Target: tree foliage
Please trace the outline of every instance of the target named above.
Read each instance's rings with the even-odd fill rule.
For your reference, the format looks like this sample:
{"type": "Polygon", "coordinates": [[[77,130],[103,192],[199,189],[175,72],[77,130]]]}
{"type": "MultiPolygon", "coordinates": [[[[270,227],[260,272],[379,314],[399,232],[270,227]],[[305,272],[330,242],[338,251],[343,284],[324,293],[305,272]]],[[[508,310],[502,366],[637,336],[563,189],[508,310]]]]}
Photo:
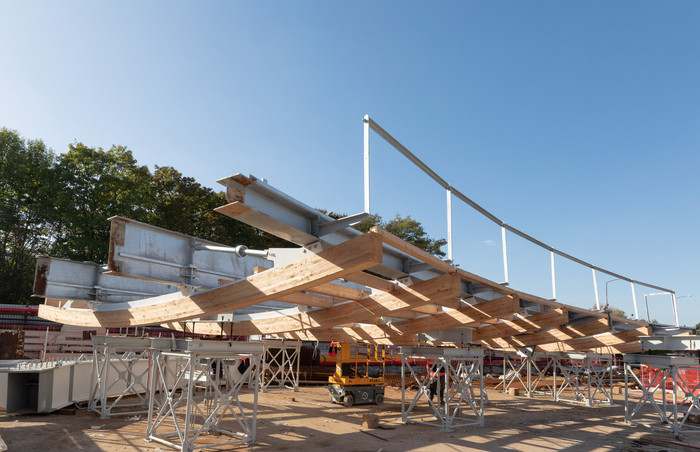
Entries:
{"type": "Polygon", "coordinates": [[[25,140],[17,132],[2,128],[0,132],[0,282],[0,303],[29,303],[30,299],[36,255],[45,253],[53,235],[56,212],[53,199],[57,189],[52,172],[56,156],[40,141],[25,140]]]}
{"type": "Polygon", "coordinates": [[[139,165],[129,148],[115,145],[106,150],[77,142],[70,145],[66,153],[57,156],[40,141],[25,140],[16,132],[2,128],[0,132],[0,278],[0,303],[29,303],[39,301],[31,298],[36,256],[41,254],[81,261],[105,262],[109,251],[109,217],[120,216],[212,241],[230,245],[240,244],[259,249],[290,246],[288,242],[215,212],[214,208],[226,204],[225,194],[203,186],[169,166],[156,166],[152,174],[146,166],[139,165]]]}
{"type": "Polygon", "coordinates": [[[373,214],[356,225],[355,228],[363,232],[368,232],[373,226],[379,226],[396,236],[438,257],[444,257],[445,253],[441,249],[448,242],[444,239],[433,239],[429,237],[421,223],[410,216],[403,217],[398,214],[391,220],[385,222],[379,214],[373,214]]]}

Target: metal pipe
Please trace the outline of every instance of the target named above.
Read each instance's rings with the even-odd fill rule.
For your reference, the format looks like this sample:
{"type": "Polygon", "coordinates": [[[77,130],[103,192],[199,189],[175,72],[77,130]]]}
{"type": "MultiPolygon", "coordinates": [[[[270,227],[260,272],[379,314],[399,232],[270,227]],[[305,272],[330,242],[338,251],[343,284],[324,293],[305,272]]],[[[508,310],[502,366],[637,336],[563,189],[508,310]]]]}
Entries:
{"type": "Polygon", "coordinates": [[[364,145],[364,212],[370,215],[370,161],[369,157],[370,147],[370,128],[371,120],[368,114],[363,117],[364,139],[363,141],[364,145]]]}
{"type": "Polygon", "coordinates": [[[634,284],[630,283],[632,294],[634,309],[635,320],[639,320],[639,316],[638,311],[636,296],[634,284]]]}
{"type": "Polygon", "coordinates": [[[557,300],[556,285],[555,261],[555,255],[553,251],[550,251],[551,265],[552,288],[552,296],[553,300],[557,300]]]}
{"type": "Polygon", "coordinates": [[[365,206],[368,213],[369,182],[368,171],[368,155],[369,139],[367,135],[370,128],[442,187],[446,189],[450,188],[453,195],[495,223],[513,233],[541,247],[576,263],[616,278],[654,289],[674,294],[672,290],[640,281],[635,280],[596,266],[554,248],[509,225],[453,187],[443,179],[434,171],[367,115],[365,115],[365,168],[365,206]]]}
{"type": "Polygon", "coordinates": [[[501,229],[502,233],[502,248],[503,258],[504,270],[505,284],[509,284],[508,260],[507,255],[506,230],[503,226],[501,229]]]}
{"type": "Polygon", "coordinates": [[[452,198],[451,189],[449,186],[446,191],[447,207],[447,258],[451,263],[453,259],[453,249],[452,226],[452,198]]]}
{"type": "Polygon", "coordinates": [[[600,310],[599,296],[598,291],[597,281],[596,274],[596,270],[592,269],[594,287],[595,295],[596,310],[600,310]]]}
{"type": "Polygon", "coordinates": [[[268,251],[248,249],[245,245],[239,245],[235,247],[231,247],[210,245],[202,244],[199,243],[194,245],[194,250],[197,251],[202,251],[202,250],[218,252],[233,253],[239,257],[254,256],[254,257],[267,258],[268,256],[268,251]]]}
{"type": "Polygon", "coordinates": [[[674,315],[675,325],[677,327],[679,327],[679,321],[677,309],[676,297],[675,293],[671,293],[673,310],[674,315]]]}

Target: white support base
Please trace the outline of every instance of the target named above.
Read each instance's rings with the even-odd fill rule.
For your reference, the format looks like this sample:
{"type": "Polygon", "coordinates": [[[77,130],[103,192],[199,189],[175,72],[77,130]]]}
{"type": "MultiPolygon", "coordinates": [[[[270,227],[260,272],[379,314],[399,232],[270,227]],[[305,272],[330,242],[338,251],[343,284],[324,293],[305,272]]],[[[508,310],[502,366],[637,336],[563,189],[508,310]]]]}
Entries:
{"type": "Polygon", "coordinates": [[[127,415],[144,414],[148,412],[148,375],[151,340],[145,337],[93,336],[93,360],[90,386],[91,390],[87,410],[95,412],[104,420],[114,415],[127,415]],[[136,402],[132,397],[124,399],[128,396],[136,396],[136,402]]]}
{"type": "Polygon", "coordinates": [[[264,392],[273,387],[293,389],[295,392],[299,390],[299,372],[301,341],[277,340],[263,340],[264,352],[263,369],[261,385],[261,391],[264,392]]]}
{"type": "Polygon", "coordinates": [[[257,419],[257,399],[260,382],[261,359],[263,352],[263,345],[259,343],[208,341],[193,341],[178,342],[179,351],[167,351],[155,350],[150,375],[150,391],[155,394],[157,387],[167,388],[167,358],[173,358],[187,362],[176,376],[175,389],[161,390],[157,405],[155,396],[149,400],[147,439],[187,452],[203,447],[231,446],[237,444],[253,444],[255,440],[257,419]],[[253,384],[253,407],[246,410],[240,400],[241,387],[252,380],[253,384]],[[222,441],[197,446],[197,440],[206,433],[214,433],[222,441]],[[242,360],[248,360],[249,365],[238,378],[233,378],[242,360]]]}
{"type": "Polygon", "coordinates": [[[418,347],[402,347],[402,423],[412,422],[436,426],[445,431],[452,431],[456,428],[473,425],[484,426],[484,407],[485,393],[483,381],[483,350],[453,349],[442,349],[418,347]],[[428,359],[435,364],[437,371],[422,377],[408,361],[409,358],[428,359]],[[426,421],[426,414],[412,414],[421,398],[425,398],[433,413],[435,421],[426,421]],[[419,385],[418,392],[406,407],[406,373],[419,385]],[[433,387],[437,396],[437,403],[433,402],[429,388],[433,387]],[[478,382],[479,394],[475,395],[474,382],[478,382]],[[440,403],[440,394],[444,394],[444,402],[440,403]],[[470,412],[475,416],[467,417],[464,412],[470,412]]]}
{"type": "Polygon", "coordinates": [[[637,418],[643,414],[645,408],[650,408],[658,417],[660,424],[671,429],[674,435],[680,438],[683,433],[700,433],[700,427],[685,423],[691,414],[700,416],[700,382],[692,385],[688,384],[680,371],[684,369],[690,369],[697,370],[700,361],[696,358],[664,356],[624,355],[625,375],[625,421],[630,424],[648,425],[637,418]],[[641,395],[632,393],[631,384],[636,384],[641,390],[641,395]]]}

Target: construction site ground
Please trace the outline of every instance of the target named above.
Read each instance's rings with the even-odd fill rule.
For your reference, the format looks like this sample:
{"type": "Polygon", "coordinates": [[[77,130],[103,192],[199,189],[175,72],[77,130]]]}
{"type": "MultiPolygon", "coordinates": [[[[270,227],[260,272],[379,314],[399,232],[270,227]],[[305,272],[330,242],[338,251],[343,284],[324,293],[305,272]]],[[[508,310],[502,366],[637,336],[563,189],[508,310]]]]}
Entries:
{"type": "MultiPolygon", "coordinates": [[[[446,432],[437,427],[423,424],[401,424],[401,390],[387,386],[385,402],[381,405],[356,405],[349,408],[328,402],[328,390],[323,386],[302,386],[298,392],[279,388],[259,395],[258,408],[257,440],[254,446],[237,445],[204,450],[262,450],[406,451],[465,450],[514,451],[565,450],[638,450],[649,451],[700,450],[700,434],[686,433],[680,441],[668,430],[659,430],[638,425],[626,425],[624,421],[624,398],[619,398],[614,405],[585,406],[560,402],[556,403],[544,396],[531,398],[510,395],[492,389],[486,390],[489,401],[485,408],[485,427],[471,426],[458,428],[451,432],[446,432]],[[362,428],[363,414],[377,414],[380,420],[379,428],[362,428]]],[[[119,416],[104,420],[84,409],[67,409],[57,413],[38,415],[10,415],[0,412],[0,435],[10,451],[160,451],[175,450],[161,444],[146,441],[147,416],[119,416]]],[[[435,420],[424,397],[413,414],[425,414],[425,421],[435,420]]],[[[197,446],[223,441],[215,435],[204,435],[198,439],[197,446]]],[[[253,395],[249,393],[241,395],[243,405],[252,406],[253,395]]],[[[649,411],[642,419],[651,424],[657,423],[658,419],[649,411]]],[[[409,390],[406,397],[414,397],[415,391],[409,390]]]]}

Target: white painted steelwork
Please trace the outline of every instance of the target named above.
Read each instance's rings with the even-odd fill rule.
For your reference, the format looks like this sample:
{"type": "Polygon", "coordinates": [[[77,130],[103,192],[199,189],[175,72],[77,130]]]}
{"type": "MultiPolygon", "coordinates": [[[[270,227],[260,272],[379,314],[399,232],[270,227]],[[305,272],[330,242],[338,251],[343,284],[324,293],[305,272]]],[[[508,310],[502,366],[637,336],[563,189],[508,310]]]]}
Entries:
{"type": "Polygon", "coordinates": [[[49,298],[98,302],[125,302],[179,291],[176,286],[143,280],[139,280],[108,274],[106,267],[90,262],[80,262],[44,256],[37,257],[35,285],[33,296],[49,298]]]}
{"type": "Polygon", "coordinates": [[[553,386],[549,384],[546,378],[547,374],[555,372],[554,358],[545,354],[537,353],[531,356],[524,356],[517,354],[504,352],[503,365],[503,380],[495,388],[501,387],[506,394],[516,381],[520,383],[523,387],[524,393],[527,397],[533,397],[535,394],[544,395],[548,394],[553,396],[555,391],[553,386]],[[545,361],[544,367],[538,363],[538,361],[545,361]]]}
{"type": "Polygon", "coordinates": [[[700,433],[700,428],[687,422],[690,415],[700,415],[700,381],[690,384],[683,375],[682,370],[700,370],[700,360],[696,358],[669,356],[625,355],[623,358],[625,370],[625,421],[629,424],[639,424],[655,428],[639,418],[645,414],[651,413],[657,416],[661,424],[669,428],[680,440],[683,433],[700,433]],[[631,389],[633,385],[641,389],[641,396],[638,390],[631,389]]]}
{"type": "Polygon", "coordinates": [[[501,227],[502,245],[502,250],[504,270],[504,284],[507,285],[509,284],[509,276],[508,265],[507,248],[506,235],[506,231],[505,227],[501,227]]]}
{"type": "Polygon", "coordinates": [[[612,390],[612,369],[614,361],[613,355],[584,353],[547,353],[553,358],[554,376],[553,382],[554,396],[554,401],[563,401],[591,406],[595,404],[603,404],[614,405],[614,400],[612,390]]]}
{"type": "Polygon", "coordinates": [[[677,351],[696,351],[700,350],[700,335],[684,335],[682,336],[644,336],[640,337],[641,346],[642,350],[654,350],[677,351]]]}
{"type": "Polygon", "coordinates": [[[167,388],[166,371],[166,360],[172,358],[182,360],[186,363],[177,375],[175,386],[183,389],[163,390],[160,395],[160,407],[156,406],[155,396],[150,399],[146,440],[155,441],[186,452],[201,448],[228,446],[239,444],[254,445],[256,433],[258,392],[260,385],[261,358],[264,350],[262,343],[231,342],[191,340],[177,342],[178,351],[154,350],[150,378],[150,390],[154,395],[158,384],[162,388],[167,388]],[[239,398],[244,384],[253,380],[253,402],[251,410],[245,409],[239,398]],[[221,441],[214,444],[197,445],[197,440],[201,435],[210,433],[218,435],[221,441]],[[238,378],[234,378],[234,368],[239,367],[242,360],[248,360],[249,364],[238,378]]]}
{"type": "Polygon", "coordinates": [[[299,372],[301,341],[279,340],[263,340],[264,352],[261,387],[261,391],[264,392],[273,387],[293,389],[296,392],[299,388],[299,372]]]}
{"type": "MultiPolygon", "coordinates": [[[[596,306],[599,310],[599,304],[595,272],[598,271],[607,275],[636,284],[670,293],[674,291],[651,284],[636,280],[591,264],[544,243],[508,224],[469,198],[445,180],[372,119],[366,114],[363,118],[365,138],[364,144],[365,172],[365,189],[366,211],[369,210],[368,202],[369,196],[369,145],[368,128],[372,130],[444,189],[449,189],[454,196],[496,224],[509,231],[542,248],[578,264],[592,269],[594,273],[594,283],[596,295],[596,306]]],[[[505,250],[505,236],[503,242],[505,250]]],[[[506,270],[506,283],[508,279],[506,270]]],[[[504,265],[505,263],[505,251],[504,252],[504,265]]]]}
{"type": "Polygon", "coordinates": [[[449,349],[422,347],[408,347],[402,346],[400,350],[402,358],[402,423],[414,422],[439,427],[444,431],[452,431],[457,428],[475,425],[484,426],[484,407],[485,393],[483,379],[483,349],[449,349]],[[435,421],[425,421],[426,414],[411,414],[419,402],[425,398],[435,417],[435,421]],[[409,359],[429,360],[435,366],[432,373],[425,374],[409,363],[409,359]],[[418,383],[418,391],[411,402],[406,407],[407,372],[409,381],[418,383]],[[436,404],[429,395],[432,386],[438,399],[436,404]],[[461,409],[469,408],[475,417],[467,417],[461,409]],[[478,382],[479,394],[475,395],[474,382],[478,382]]]}
{"type": "Polygon", "coordinates": [[[200,288],[214,288],[221,285],[221,280],[239,280],[254,274],[254,267],[271,267],[271,263],[265,259],[256,256],[240,257],[234,253],[215,251],[219,248],[231,248],[223,245],[121,217],[111,217],[110,254],[108,265],[110,271],[127,277],[183,286],[190,286],[200,288]]]}
{"type": "MultiPolygon", "coordinates": [[[[148,387],[148,372],[151,365],[150,360],[151,348],[169,349],[173,343],[171,339],[161,338],[116,336],[92,336],[93,350],[93,360],[90,385],[91,390],[88,402],[88,410],[96,412],[103,419],[107,419],[115,415],[131,415],[147,413],[150,394],[148,387]]],[[[177,362],[171,360],[168,364],[168,372],[171,374],[176,371],[177,362]]],[[[171,386],[174,380],[170,378],[168,382],[171,386]]]]}

